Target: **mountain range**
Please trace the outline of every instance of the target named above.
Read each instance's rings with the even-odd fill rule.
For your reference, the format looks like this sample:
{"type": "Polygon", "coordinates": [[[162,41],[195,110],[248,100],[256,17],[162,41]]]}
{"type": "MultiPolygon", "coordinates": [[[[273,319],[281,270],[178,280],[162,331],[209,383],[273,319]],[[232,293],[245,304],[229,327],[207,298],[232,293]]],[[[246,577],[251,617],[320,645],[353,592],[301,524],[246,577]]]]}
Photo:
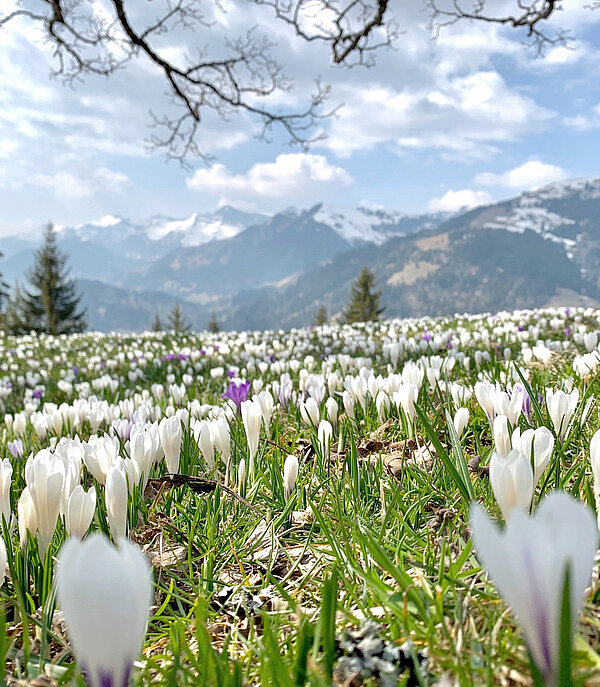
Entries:
{"type": "MultiPolygon", "coordinates": [[[[337,213],[319,204],[307,209],[288,208],[273,215],[247,213],[227,205],[212,213],[196,213],[184,219],[156,215],[141,223],[111,216],[83,225],[59,228],[59,244],[69,254],[72,274],[78,281],[92,328],[103,330],[148,328],[157,311],[163,318],[177,301],[195,328],[204,328],[213,310],[222,326],[235,329],[282,328],[310,324],[319,305],[324,305],[331,316],[338,316],[347,300],[352,281],[365,264],[376,273],[387,316],[413,316],[476,312],[554,304],[558,305],[597,304],[600,300],[600,177],[562,182],[451,216],[441,213],[415,216],[364,207],[337,213]]],[[[31,264],[36,244],[28,238],[10,237],[0,241],[0,250],[5,254],[0,267],[8,283],[21,279],[31,264]]]]}

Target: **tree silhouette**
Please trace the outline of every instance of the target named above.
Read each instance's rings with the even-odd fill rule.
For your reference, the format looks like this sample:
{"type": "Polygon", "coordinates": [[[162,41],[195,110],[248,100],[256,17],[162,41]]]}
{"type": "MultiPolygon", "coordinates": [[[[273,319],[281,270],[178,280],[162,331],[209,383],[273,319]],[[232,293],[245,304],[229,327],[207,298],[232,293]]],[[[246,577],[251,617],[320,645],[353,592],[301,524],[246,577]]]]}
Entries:
{"type": "Polygon", "coordinates": [[[213,310],[209,321],[207,327],[209,332],[214,333],[218,333],[220,330],[220,326],[217,318],[216,311],[213,310]]]}
{"type": "Polygon", "coordinates": [[[68,256],[57,246],[56,233],[50,222],[45,229],[42,244],[36,252],[34,264],[27,276],[30,286],[22,290],[15,302],[20,324],[28,330],[56,335],[83,331],[87,326],[85,309],[80,309],[81,295],[77,292],[75,281],[69,277],[68,256]]]}
{"type": "Polygon", "coordinates": [[[343,312],[342,319],[344,323],[364,322],[378,320],[384,309],[380,304],[381,291],[372,291],[375,284],[375,274],[365,266],[352,285],[349,302],[343,312]]]}
{"type": "Polygon", "coordinates": [[[167,321],[167,329],[179,333],[186,333],[191,330],[191,326],[185,317],[181,309],[179,302],[177,302],[169,314],[167,321]]]}
{"type": "Polygon", "coordinates": [[[324,305],[320,305],[320,306],[315,313],[314,320],[314,326],[322,326],[328,323],[329,319],[327,310],[324,305]]]}

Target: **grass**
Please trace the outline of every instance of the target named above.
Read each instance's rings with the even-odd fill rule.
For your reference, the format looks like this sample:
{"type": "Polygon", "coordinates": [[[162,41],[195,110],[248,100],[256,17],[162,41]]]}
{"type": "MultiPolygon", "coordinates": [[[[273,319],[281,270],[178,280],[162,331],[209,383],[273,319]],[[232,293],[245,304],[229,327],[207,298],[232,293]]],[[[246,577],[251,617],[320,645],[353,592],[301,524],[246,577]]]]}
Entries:
{"type": "MultiPolygon", "coordinates": [[[[432,385],[425,374],[417,403],[413,442],[408,441],[408,418],[392,404],[383,422],[368,391],[364,409],[356,401],[354,422],[344,414],[338,387],[339,422],[330,453],[322,451],[315,428],[304,424],[297,407],[276,408],[267,437],[262,427],[254,483],[246,485],[244,503],[220,488],[197,494],[188,483],[173,487],[166,479],[164,461],[155,468],[146,494],[135,493],[130,502],[130,536],[152,560],[156,595],[146,641],[132,680],[138,685],[313,685],[404,684],[533,685],[527,653],[515,621],[479,566],[470,539],[468,508],[473,499],[501,519],[485,471],[467,467],[476,455],[485,467],[493,447],[489,423],[473,396],[466,404],[470,411],[469,425],[459,440],[451,420],[456,409],[445,384],[451,380],[471,388],[481,376],[504,385],[524,375],[534,401],[530,420],[521,416],[520,427],[551,425],[540,393],[574,383],[583,399],[598,398],[598,378],[578,379],[571,361],[584,348],[570,337],[570,349],[555,351],[549,364],[524,363],[516,325],[539,328],[538,339],[563,341],[565,327],[595,326],[596,312],[575,311],[570,315],[548,313],[507,315],[508,334],[488,317],[402,322],[395,328],[418,350],[402,356],[395,370],[383,350],[390,333],[390,324],[265,334],[102,336],[93,334],[63,339],[29,337],[2,340],[2,357],[14,386],[4,398],[7,412],[15,413],[32,402],[32,388],[44,389],[42,403],[85,403],[86,393],[119,408],[122,416],[149,400],[164,413],[171,403],[167,379],[179,385],[187,374],[185,407],[195,402],[220,406],[225,377],[210,372],[221,367],[268,387],[286,370],[298,395],[304,368],[326,387],[327,375],[320,378],[321,362],[343,382],[347,355],[354,363],[353,376],[367,361],[386,382],[411,358],[432,369],[434,354],[457,359],[459,351],[472,360],[471,366],[446,364],[432,385]],[[404,647],[404,672],[355,675],[344,673],[343,649],[367,620],[377,624],[381,646],[404,647]],[[299,456],[300,470],[294,493],[286,503],[283,485],[283,465],[288,452],[299,456]],[[440,351],[420,348],[422,329],[441,339],[440,351]],[[164,396],[152,395],[152,384],[164,384],[164,396]],[[547,325],[552,316],[562,318],[559,331],[547,325]],[[507,346],[511,348],[511,363],[497,355],[507,346]],[[476,351],[487,352],[489,359],[475,364],[476,351]],[[160,360],[183,352],[193,358],[160,360]],[[71,377],[72,392],[57,383],[71,377]],[[140,369],[143,376],[134,380],[128,373],[140,369]],[[444,340],[456,342],[446,353],[444,340]]],[[[33,536],[22,551],[16,533],[4,531],[11,572],[1,588],[0,658],[6,658],[6,684],[25,684],[44,673],[60,684],[82,684],[53,598],[53,557],[66,537],[60,521],[47,560],[41,562],[33,536]]],[[[581,423],[582,399],[566,441],[557,445],[535,500],[553,488],[565,489],[595,509],[588,454],[590,439],[600,424],[595,404],[586,422],[581,423]]],[[[596,590],[584,607],[572,657],[575,684],[591,684],[600,670],[600,596],[596,590]]],[[[37,437],[29,419],[23,440],[25,457],[64,434],[86,439],[93,433],[84,408],[81,421],[37,437]]],[[[182,448],[182,473],[223,482],[223,463],[211,473],[200,455],[191,431],[186,428],[182,448]]],[[[7,454],[7,442],[15,437],[5,429],[0,450],[13,464],[12,502],[14,511],[24,483],[24,461],[7,454]]],[[[231,422],[232,463],[235,468],[249,455],[241,420],[231,422]]],[[[92,528],[109,533],[101,485],[94,484],[100,497],[92,528]]],[[[84,468],[82,480],[87,487],[96,481],[84,468]]],[[[99,433],[109,430],[110,423],[101,422],[99,433]]]]}

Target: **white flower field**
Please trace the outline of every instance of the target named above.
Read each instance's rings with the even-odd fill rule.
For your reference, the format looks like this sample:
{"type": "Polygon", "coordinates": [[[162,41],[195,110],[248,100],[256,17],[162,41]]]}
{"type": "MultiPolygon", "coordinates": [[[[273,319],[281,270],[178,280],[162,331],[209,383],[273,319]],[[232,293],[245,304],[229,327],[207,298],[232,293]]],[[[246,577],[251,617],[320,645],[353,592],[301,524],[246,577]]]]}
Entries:
{"type": "Polygon", "coordinates": [[[0,655],[7,668],[3,684],[120,686],[134,685],[315,685],[597,685],[600,672],[600,607],[597,512],[600,505],[599,309],[553,309],[260,332],[36,335],[0,338],[0,511],[3,537],[0,541],[0,655]]]}

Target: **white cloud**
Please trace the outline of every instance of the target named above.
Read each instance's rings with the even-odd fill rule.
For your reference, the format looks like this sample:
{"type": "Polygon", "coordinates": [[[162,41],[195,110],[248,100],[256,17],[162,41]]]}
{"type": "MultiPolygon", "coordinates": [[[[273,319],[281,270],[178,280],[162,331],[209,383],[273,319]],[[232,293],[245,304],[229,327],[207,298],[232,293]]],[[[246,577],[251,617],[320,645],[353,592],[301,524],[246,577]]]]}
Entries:
{"type": "Polygon", "coordinates": [[[125,174],[101,167],[92,174],[79,176],[66,172],[59,171],[53,174],[46,174],[40,173],[32,175],[26,184],[34,187],[51,189],[58,198],[69,199],[78,199],[91,196],[98,192],[119,192],[131,184],[130,180],[125,174]]]}
{"type": "Polygon", "coordinates": [[[538,160],[531,160],[502,174],[487,173],[481,173],[476,176],[474,182],[479,185],[490,186],[499,186],[522,191],[529,190],[566,178],[568,174],[562,167],[542,162],[538,160]]]}
{"type": "Polygon", "coordinates": [[[563,123],[568,127],[580,131],[588,131],[588,130],[600,127],[600,105],[596,105],[589,115],[577,115],[573,117],[567,117],[563,119],[563,123]]]}
{"type": "Polygon", "coordinates": [[[197,170],[192,177],[187,179],[188,188],[202,193],[219,195],[222,202],[239,202],[251,203],[257,199],[295,199],[313,196],[321,197],[326,193],[350,186],[353,182],[352,178],[342,167],[332,164],[322,155],[303,153],[278,154],[274,162],[264,162],[255,164],[243,174],[235,174],[222,164],[214,164],[210,168],[197,170]]]}
{"type": "Polygon", "coordinates": [[[432,198],[428,205],[429,210],[433,212],[456,212],[462,210],[466,210],[476,206],[492,202],[492,196],[486,191],[467,189],[463,189],[457,191],[449,190],[443,196],[432,198]]]}
{"type": "Polygon", "coordinates": [[[347,156],[355,151],[372,148],[379,143],[391,143],[398,149],[424,148],[437,149],[465,159],[484,157],[496,151],[495,144],[513,140],[520,134],[535,128],[541,128],[552,118],[552,113],[536,104],[533,99],[507,86],[501,75],[494,71],[481,71],[464,76],[440,77],[436,82],[418,90],[396,90],[379,84],[356,90],[338,119],[330,124],[330,135],[324,144],[341,156],[347,156]]]}

